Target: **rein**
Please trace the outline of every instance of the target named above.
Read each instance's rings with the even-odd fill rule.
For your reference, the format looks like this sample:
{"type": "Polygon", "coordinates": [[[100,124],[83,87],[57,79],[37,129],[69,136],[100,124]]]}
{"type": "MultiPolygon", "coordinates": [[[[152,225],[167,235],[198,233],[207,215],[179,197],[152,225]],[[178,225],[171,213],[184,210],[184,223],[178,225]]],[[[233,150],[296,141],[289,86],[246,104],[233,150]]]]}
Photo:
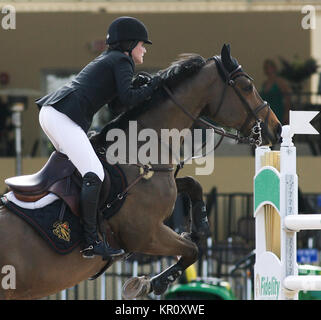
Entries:
{"type": "MultiPolygon", "coordinates": [[[[222,127],[218,127],[207,121],[201,118],[198,118],[193,115],[180,104],[175,97],[169,88],[165,84],[163,87],[171,99],[175,104],[178,107],[190,118],[195,122],[198,122],[214,130],[214,132],[221,136],[220,140],[215,147],[214,150],[216,150],[221,143],[224,137],[227,137],[235,140],[239,143],[248,143],[251,145],[256,145],[258,146],[262,144],[261,128],[261,124],[266,128],[270,112],[270,108],[269,104],[265,101],[253,111],[246,100],[239,91],[235,85],[235,80],[237,77],[244,76],[252,80],[254,80],[244,72],[240,70],[242,66],[238,66],[235,70],[230,73],[227,72],[221,61],[219,57],[215,56],[208,60],[214,60],[218,67],[224,74],[225,80],[225,84],[219,105],[214,115],[215,117],[218,114],[224,101],[226,90],[228,86],[232,87],[240,99],[248,114],[248,116],[244,123],[241,127],[237,134],[227,133],[222,127]],[[256,125],[252,128],[250,136],[246,137],[240,136],[240,133],[247,124],[252,116],[256,121],[256,125]],[[262,124],[262,120],[257,117],[258,113],[266,107],[268,107],[269,110],[266,117],[264,122],[262,124]],[[254,138],[255,135],[258,138],[254,138]]],[[[266,130],[266,131],[268,135],[268,131],[266,130]]]]}
{"type": "MultiPolygon", "coordinates": [[[[215,133],[219,134],[221,136],[219,142],[213,147],[215,151],[219,146],[225,137],[227,137],[235,140],[239,143],[246,143],[258,145],[261,145],[262,141],[261,130],[262,130],[261,125],[262,120],[258,118],[255,125],[252,129],[249,137],[241,137],[239,133],[235,134],[230,133],[226,132],[223,128],[218,127],[207,121],[201,118],[197,118],[184,108],[177,100],[172,93],[168,87],[164,85],[163,87],[174,103],[178,107],[189,117],[196,122],[202,123],[207,127],[213,129],[215,133]],[[257,138],[252,138],[257,135],[257,138]]],[[[174,176],[176,179],[177,173],[178,175],[179,170],[183,168],[185,162],[189,160],[190,158],[182,160],[177,166],[174,176]]],[[[223,102],[223,99],[220,100],[223,102]]],[[[259,107],[262,109],[262,106],[259,107]]]]}
{"type": "MultiPolygon", "coordinates": [[[[177,100],[169,88],[164,83],[162,86],[176,106],[187,116],[195,122],[199,122],[209,128],[213,129],[215,133],[221,136],[219,141],[214,147],[214,151],[218,148],[224,137],[236,140],[239,143],[248,143],[252,145],[260,146],[262,143],[262,131],[261,124],[266,129],[270,111],[270,105],[265,101],[253,111],[246,100],[235,85],[235,79],[239,77],[244,76],[253,81],[251,77],[241,70],[240,64],[236,69],[231,72],[228,72],[221,61],[220,57],[215,56],[207,60],[214,60],[220,73],[221,77],[225,80],[225,84],[222,95],[220,99],[219,105],[214,115],[215,116],[218,114],[224,101],[226,90],[228,86],[232,87],[237,95],[240,99],[248,114],[248,115],[244,123],[241,127],[237,134],[228,133],[222,128],[218,127],[207,121],[201,118],[196,117],[182,106],[177,100]],[[249,136],[247,137],[241,137],[240,133],[252,117],[256,120],[249,136]],[[257,114],[266,107],[268,107],[268,112],[263,123],[258,117],[257,114]]],[[[148,179],[152,177],[154,172],[170,172],[175,169],[172,167],[163,167],[155,168],[150,165],[134,164],[140,168],[140,175],[131,183],[109,203],[105,204],[108,209],[116,202],[124,198],[123,197],[128,195],[128,191],[142,179],[148,179]]],[[[184,163],[189,159],[185,159],[179,163],[174,174],[175,179],[179,170],[184,167],[184,163]]],[[[266,134],[270,137],[267,129],[266,134]]]]}
{"type": "MultiPolygon", "coordinates": [[[[262,143],[262,125],[265,130],[265,132],[270,139],[271,137],[267,129],[267,125],[270,113],[270,105],[265,101],[254,110],[250,106],[246,100],[235,85],[235,79],[239,77],[244,76],[253,81],[253,79],[247,74],[241,70],[241,65],[231,72],[228,72],[221,61],[220,57],[215,56],[207,60],[214,60],[221,76],[225,83],[218,107],[213,117],[217,116],[223,104],[226,92],[228,86],[232,87],[242,103],[248,115],[244,123],[238,131],[237,134],[228,133],[222,128],[218,127],[207,121],[201,118],[197,118],[182,106],[177,100],[169,88],[165,85],[162,86],[166,92],[177,107],[186,115],[194,121],[202,124],[209,128],[213,129],[215,133],[221,136],[219,142],[214,146],[214,150],[217,149],[225,137],[236,140],[239,143],[246,143],[253,145],[260,146],[262,143]],[[255,119],[255,124],[252,128],[249,137],[244,137],[240,136],[240,132],[247,126],[252,117],[255,119]],[[259,112],[265,108],[266,106],[268,110],[263,123],[257,116],[259,112]]],[[[186,158],[177,165],[174,177],[177,177],[178,172],[184,165],[187,160],[186,158]]]]}
{"type": "Polygon", "coordinates": [[[175,104],[178,107],[189,117],[195,122],[199,122],[212,129],[218,134],[221,136],[220,140],[215,147],[214,150],[216,150],[222,141],[224,137],[228,137],[239,141],[243,139],[243,138],[238,135],[233,134],[229,133],[226,133],[224,129],[216,126],[205,120],[201,118],[198,118],[193,115],[182,106],[177,100],[173,94],[170,90],[166,85],[163,85],[163,87],[172,100],[175,104]]]}

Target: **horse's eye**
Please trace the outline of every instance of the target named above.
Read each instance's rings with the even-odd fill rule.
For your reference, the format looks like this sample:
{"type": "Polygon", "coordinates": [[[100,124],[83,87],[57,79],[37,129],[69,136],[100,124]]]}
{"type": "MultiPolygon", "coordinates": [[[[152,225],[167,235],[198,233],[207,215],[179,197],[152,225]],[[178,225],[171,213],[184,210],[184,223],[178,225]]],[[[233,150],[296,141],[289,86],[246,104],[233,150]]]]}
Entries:
{"type": "Polygon", "coordinates": [[[253,89],[253,85],[251,84],[243,88],[244,91],[251,92],[253,89]]]}

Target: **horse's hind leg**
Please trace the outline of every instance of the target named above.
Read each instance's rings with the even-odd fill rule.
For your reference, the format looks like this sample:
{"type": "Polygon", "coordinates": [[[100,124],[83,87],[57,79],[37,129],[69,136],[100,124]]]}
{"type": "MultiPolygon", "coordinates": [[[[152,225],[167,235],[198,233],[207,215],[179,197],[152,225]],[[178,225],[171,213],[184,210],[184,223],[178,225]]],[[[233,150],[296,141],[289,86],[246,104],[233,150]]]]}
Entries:
{"type": "MultiPolygon", "coordinates": [[[[153,277],[150,281],[143,277],[131,279],[124,286],[124,290],[129,289],[135,291],[135,295],[131,295],[130,298],[138,297],[151,292],[157,295],[160,295],[165,292],[169,284],[173,282],[182,274],[184,270],[196,261],[198,257],[198,248],[193,242],[185,237],[179,235],[168,227],[162,224],[158,230],[153,234],[153,238],[149,245],[143,253],[152,255],[171,256],[181,256],[178,262],[165,270],[161,273],[153,277]],[[142,287],[142,282],[145,285],[142,287]]],[[[125,291],[125,296],[129,297],[129,296],[125,291]]]]}

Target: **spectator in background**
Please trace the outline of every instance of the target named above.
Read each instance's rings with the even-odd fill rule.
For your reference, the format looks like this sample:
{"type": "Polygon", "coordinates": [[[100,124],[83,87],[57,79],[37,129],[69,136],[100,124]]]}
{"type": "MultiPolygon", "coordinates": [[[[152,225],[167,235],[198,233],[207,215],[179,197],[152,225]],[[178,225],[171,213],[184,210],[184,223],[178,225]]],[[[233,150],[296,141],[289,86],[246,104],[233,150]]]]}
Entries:
{"type": "Polygon", "coordinates": [[[278,76],[278,72],[277,67],[274,61],[270,59],[264,61],[263,69],[265,74],[267,78],[262,87],[260,94],[263,100],[265,100],[270,104],[272,109],[282,124],[283,125],[289,124],[289,112],[291,105],[291,90],[286,81],[286,80],[278,76]]]}
{"type": "Polygon", "coordinates": [[[0,156],[6,157],[10,157],[15,156],[14,141],[14,137],[13,126],[11,120],[11,112],[5,98],[4,98],[0,96],[0,156]]]}

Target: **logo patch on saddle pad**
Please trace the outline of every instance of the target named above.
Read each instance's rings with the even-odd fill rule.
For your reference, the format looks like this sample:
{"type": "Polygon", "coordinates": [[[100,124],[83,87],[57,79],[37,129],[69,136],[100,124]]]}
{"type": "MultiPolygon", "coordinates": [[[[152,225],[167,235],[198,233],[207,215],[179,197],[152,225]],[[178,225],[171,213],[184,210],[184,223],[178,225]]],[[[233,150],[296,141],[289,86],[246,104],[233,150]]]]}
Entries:
{"type": "Polygon", "coordinates": [[[69,223],[65,221],[65,222],[60,221],[56,221],[53,225],[53,232],[58,238],[68,242],[70,241],[71,237],[70,235],[71,231],[69,227],[69,223]]]}
{"type": "Polygon", "coordinates": [[[42,208],[34,209],[28,209],[20,207],[9,201],[4,205],[13,213],[21,218],[35,229],[38,233],[55,252],[65,255],[71,252],[80,245],[83,240],[83,230],[80,218],[74,215],[67,205],[65,208],[63,219],[61,219],[61,209],[63,202],[60,198],[42,208]]]}

